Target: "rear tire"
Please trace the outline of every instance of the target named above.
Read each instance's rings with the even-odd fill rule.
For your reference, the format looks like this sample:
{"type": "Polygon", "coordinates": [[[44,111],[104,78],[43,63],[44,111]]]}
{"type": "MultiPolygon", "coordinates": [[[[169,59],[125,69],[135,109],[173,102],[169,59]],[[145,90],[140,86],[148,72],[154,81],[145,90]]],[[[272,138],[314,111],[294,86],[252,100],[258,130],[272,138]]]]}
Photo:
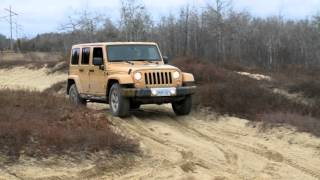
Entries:
{"type": "Polygon", "coordinates": [[[81,105],[85,106],[87,104],[87,100],[80,97],[80,95],[77,89],[76,84],[72,84],[69,90],[69,98],[70,102],[76,105],[81,105]]]}
{"type": "Polygon", "coordinates": [[[190,113],[192,109],[192,96],[186,96],[185,99],[182,100],[177,102],[173,102],[172,105],[173,110],[177,116],[182,116],[190,114],[190,113]]]}
{"type": "Polygon", "coordinates": [[[109,101],[110,109],[113,115],[119,117],[126,117],[129,115],[130,103],[129,99],[126,98],[122,96],[121,91],[122,88],[121,87],[118,83],[114,83],[116,84],[113,84],[110,90],[109,97],[109,101]]]}

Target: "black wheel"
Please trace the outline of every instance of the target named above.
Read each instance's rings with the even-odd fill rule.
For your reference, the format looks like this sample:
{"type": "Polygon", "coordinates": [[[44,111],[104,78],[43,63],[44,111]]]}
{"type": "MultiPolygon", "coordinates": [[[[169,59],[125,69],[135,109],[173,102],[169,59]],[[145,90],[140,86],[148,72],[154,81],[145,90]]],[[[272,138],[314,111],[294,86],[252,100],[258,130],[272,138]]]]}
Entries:
{"type": "Polygon", "coordinates": [[[181,116],[190,114],[192,107],[192,96],[186,96],[188,97],[184,97],[186,98],[180,101],[176,102],[174,102],[172,103],[172,107],[174,111],[177,116],[181,116]]]}
{"type": "Polygon", "coordinates": [[[74,84],[72,85],[71,86],[69,92],[69,98],[70,102],[76,105],[86,105],[87,102],[86,99],[81,98],[78,92],[77,88],[75,84],[74,84]]]}
{"type": "Polygon", "coordinates": [[[109,103],[111,111],[114,116],[123,117],[125,117],[129,115],[130,101],[126,98],[121,95],[121,86],[117,83],[116,83],[112,85],[112,86],[109,93],[109,103]]]}
{"type": "Polygon", "coordinates": [[[131,102],[130,105],[130,109],[132,110],[136,110],[140,108],[141,104],[133,102],[131,102]]]}

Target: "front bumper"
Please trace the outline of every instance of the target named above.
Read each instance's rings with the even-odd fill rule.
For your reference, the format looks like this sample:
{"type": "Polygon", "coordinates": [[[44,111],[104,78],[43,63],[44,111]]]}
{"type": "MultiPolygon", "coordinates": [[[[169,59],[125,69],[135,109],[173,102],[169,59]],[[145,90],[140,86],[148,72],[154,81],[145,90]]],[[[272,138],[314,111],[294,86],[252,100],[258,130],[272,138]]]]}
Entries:
{"type": "MultiPolygon", "coordinates": [[[[136,88],[124,88],[126,89],[122,89],[122,95],[125,97],[129,97],[133,98],[138,97],[138,98],[149,97],[155,97],[157,96],[153,96],[152,93],[151,88],[144,88],[140,89],[136,88]]],[[[174,96],[170,96],[168,97],[173,97],[177,96],[178,97],[190,95],[194,94],[196,89],[196,86],[189,86],[185,87],[177,87],[176,89],[176,93],[174,96]]]]}

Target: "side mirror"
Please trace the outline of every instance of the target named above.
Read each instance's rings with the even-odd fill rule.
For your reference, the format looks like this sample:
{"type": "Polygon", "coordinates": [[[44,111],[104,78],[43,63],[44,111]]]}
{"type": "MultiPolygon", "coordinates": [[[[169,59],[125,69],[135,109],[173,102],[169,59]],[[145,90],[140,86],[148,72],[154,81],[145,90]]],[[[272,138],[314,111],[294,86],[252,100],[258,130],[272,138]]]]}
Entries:
{"type": "Polygon", "coordinates": [[[104,65],[103,64],[103,58],[99,57],[95,57],[94,59],[93,57],[93,65],[98,66],[104,65]]]}
{"type": "Polygon", "coordinates": [[[165,64],[168,64],[169,62],[169,58],[167,56],[163,56],[163,60],[165,64]]]}

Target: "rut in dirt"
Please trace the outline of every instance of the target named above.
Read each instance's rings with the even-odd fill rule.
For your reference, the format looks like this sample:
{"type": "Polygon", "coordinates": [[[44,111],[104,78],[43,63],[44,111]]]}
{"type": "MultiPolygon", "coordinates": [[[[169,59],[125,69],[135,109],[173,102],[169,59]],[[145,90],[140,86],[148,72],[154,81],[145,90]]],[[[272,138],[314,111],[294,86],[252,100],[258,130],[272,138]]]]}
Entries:
{"type": "Polygon", "coordinates": [[[240,170],[238,166],[239,162],[238,151],[246,151],[248,157],[254,155],[266,162],[270,163],[283,164],[299,171],[307,176],[310,176],[317,179],[320,179],[320,175],[319,170],[306,164],[296,162],[296,161],[291,158],[287,157],[279,152],[271,149],[266,149],[234,140],[233,137],[240,134],[237,132],[232,132],[219,129],[216,128],[213,132],[208,134],[196,128],[196,126],[191,123],[197,123],[202,118],[206,118],[194,112],[191,116],[183,117],[177,117],[170,111],[168,107],[160,107],[147,108],[132,112],[133,115],[129,118],[125,119],[121,119],[113,118],[118,126],[124,128],[140,137],[147,138],[172,149],[172,151],[178,151],[191,152],[193,155],[193,163],[200,167],[208,170],[213,169],[229,172],[231,174],[240,170]],[[201,147],[201,143],[206,143],[210,145],[207,151],[210,151],[213,156],[215,151],[216,159],[207,159],[209,158],[200,154],[209,152],[200,152],[190,144],[188,140],[176,138],[173,135],[179,135],[179,133],[187,138],[192,139],[198,142],[195,146],[201,147]],[[173,134],[172,130],[177,132],[177,134],[173,134]],[[165,130],[171,130],[168,132],[165,130]]]}

